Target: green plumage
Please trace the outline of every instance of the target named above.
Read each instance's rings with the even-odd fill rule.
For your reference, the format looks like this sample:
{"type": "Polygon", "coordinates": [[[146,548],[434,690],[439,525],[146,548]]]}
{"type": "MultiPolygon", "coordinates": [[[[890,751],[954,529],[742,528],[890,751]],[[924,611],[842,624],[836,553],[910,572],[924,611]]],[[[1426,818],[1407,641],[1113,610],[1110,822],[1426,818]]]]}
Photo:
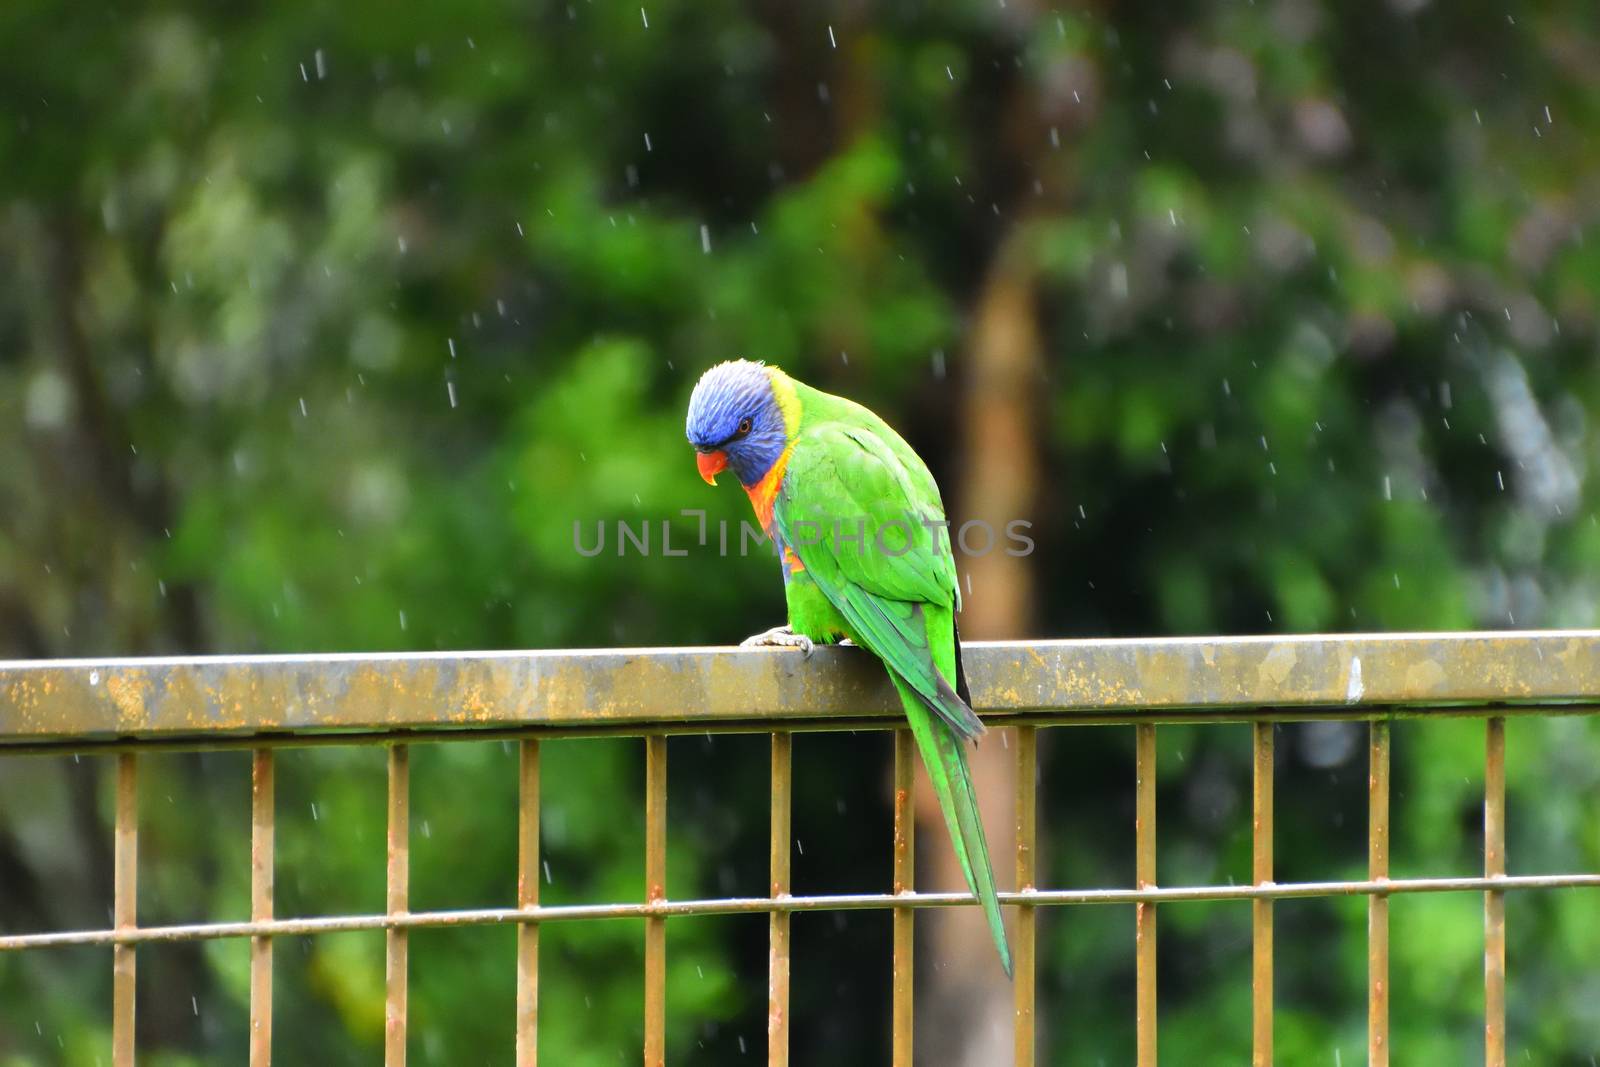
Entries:
{"type": "Polygon", "coordinates": [[[953,615],[961,603],[948,533],[937,525],[946,519],[937,486],[923,462],[895,431],[865,407],[784,378],[779,386],[792,384],[799,406],[799,425],[790,429],[790,451],[773,507],[773,532],[804,566],[786,574],[789,623],[794,632],[824,643],[846,637],[878,656],[889,670],[937,796],[970,888],[981,903],[1006,974],[1012,966],[964,742],[983,733],[983,726],[969,706],[958,663],[959,644],[953,615]]]}

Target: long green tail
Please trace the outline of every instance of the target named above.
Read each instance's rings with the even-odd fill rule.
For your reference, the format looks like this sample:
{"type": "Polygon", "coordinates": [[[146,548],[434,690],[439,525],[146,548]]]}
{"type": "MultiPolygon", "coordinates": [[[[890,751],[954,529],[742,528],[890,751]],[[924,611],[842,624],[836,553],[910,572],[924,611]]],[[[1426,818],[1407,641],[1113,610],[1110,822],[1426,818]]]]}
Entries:
{"type": "Polygon", "coordinates": [[[1002,919],[987,845],[978,809],[964,742],[941,720],[891,671],[891,677],[902,699],[909,724],[941,806],[953,844],[971,890],[981,903],[1004,970],[1008,978],[1012,976],[1012,961],[1002,919]]]}

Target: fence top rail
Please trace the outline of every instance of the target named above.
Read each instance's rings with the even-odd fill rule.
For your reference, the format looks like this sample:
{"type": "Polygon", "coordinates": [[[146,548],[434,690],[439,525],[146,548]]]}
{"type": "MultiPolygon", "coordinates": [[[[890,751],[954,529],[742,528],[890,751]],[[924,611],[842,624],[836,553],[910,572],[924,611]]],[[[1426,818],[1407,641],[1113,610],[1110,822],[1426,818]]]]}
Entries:
{"type": "MultiPolygon", "coordinates": [[[[224,734],[387,731],[436,728],[707,728],[765,722],[821,725],[892,716],[898,704],[880,666],[861,649],[819,648],[808,658],[793,650],[711,647],[573,650],[0,661],[0,746],[82,739],[156,740],[224,734]]],[[[1344,713],[1407,705],[1600,704],[1600,630],[975,642],[963,646],[975,707],[988,716],[1058,713],[1066,720],[1190,709],[1200,713],[1256,708],[1338,708],[1344,713]]]]}

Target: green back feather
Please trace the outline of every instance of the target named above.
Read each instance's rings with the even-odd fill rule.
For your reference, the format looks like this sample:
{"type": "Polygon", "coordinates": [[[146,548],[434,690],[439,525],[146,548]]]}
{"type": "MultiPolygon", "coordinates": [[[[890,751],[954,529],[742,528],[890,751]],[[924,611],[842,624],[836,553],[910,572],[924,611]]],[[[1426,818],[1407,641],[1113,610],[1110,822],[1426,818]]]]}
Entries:
{"type": "Polygon", "coordinates": [[[902,698],[909,723],[936,792],[969,887],[981,901],[1005,972],[1011,975],[1011,963],[964,742],[983,733],[982,723],[953,687],[959,677],[953,611],[960,606],[955,567],[947,535],[936,525],[945,519],[936,484],[924,464],[897,434],[866,408],[796,383],[804,412],[774,508],[778,536],[795,551],[810,577],[848,623],[851,638],[883,660],[902,698]]]}

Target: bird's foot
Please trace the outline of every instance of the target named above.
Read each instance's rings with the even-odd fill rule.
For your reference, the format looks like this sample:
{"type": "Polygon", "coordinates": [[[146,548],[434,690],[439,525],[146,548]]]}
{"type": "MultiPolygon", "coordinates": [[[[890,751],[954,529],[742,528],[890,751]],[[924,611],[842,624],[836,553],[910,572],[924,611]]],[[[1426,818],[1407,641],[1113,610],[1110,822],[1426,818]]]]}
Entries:
{"type": "Polygon", "coordinates": [[[812,654],[814,643],[808,636],[795,633],[788,625],[772,627],[767,631],[752,636],[741,642],[741,647],[780,647],[799,648],[807,658],[812,654]]]}

